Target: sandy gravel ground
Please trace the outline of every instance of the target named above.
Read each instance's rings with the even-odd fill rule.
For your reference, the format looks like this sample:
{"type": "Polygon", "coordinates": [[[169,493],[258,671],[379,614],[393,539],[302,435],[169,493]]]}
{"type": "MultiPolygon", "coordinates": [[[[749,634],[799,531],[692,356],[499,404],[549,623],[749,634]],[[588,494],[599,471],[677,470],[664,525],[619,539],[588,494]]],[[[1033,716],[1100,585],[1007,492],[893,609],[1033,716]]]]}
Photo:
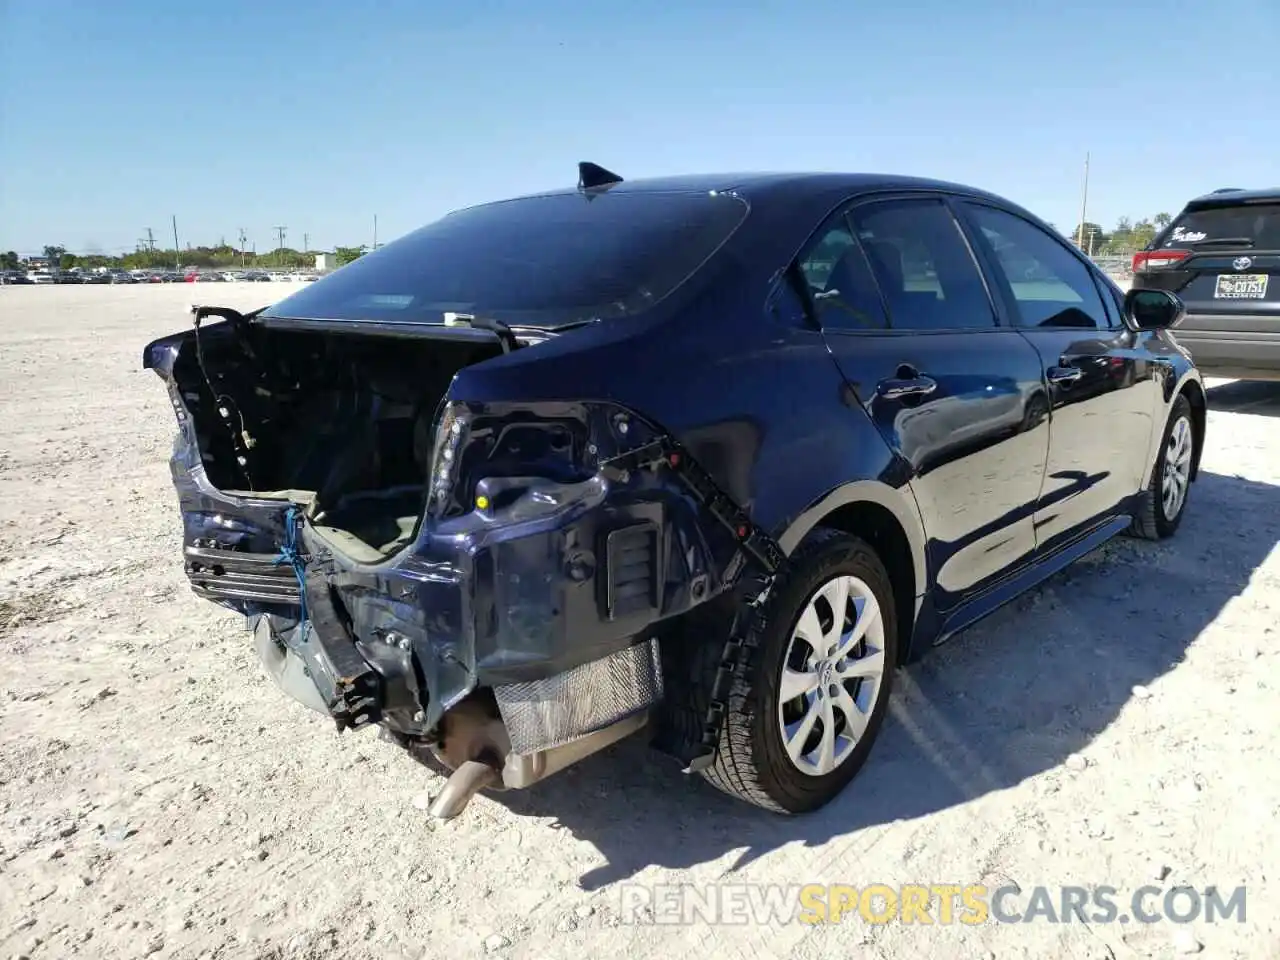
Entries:
{"type": "Polygon", "coordinates": [[[177,515],[167,469],[173,417],[157,379],[139,368],[143,343],[186,323],[185,304],[206,297],[246,308],[283,291],[266,285],[0,288],[0,956],[331,958],[472,956],[1093,958],[1174,956],[1280,957],[1280,765],[1275,748],[1280,624],[1280,386],[1227,383],[1212,388],[1209,445],[1181,535],[1164,545],[1117,540],[903,673],[883,737],[856,785],[821,814],[784,821],[730,801],[629,741],[530,791],[477,799],[460,820],[434,829],[420,810],[442,781],[372,734],[344,735],[276,693],[259,670],[239,621],[190,595],[181,572],[177,515]],[[1247,923],[890,925],[631,925],[622,915],[623,884],[959,883],[1192,887],[1247,885],[1247,923]]]}

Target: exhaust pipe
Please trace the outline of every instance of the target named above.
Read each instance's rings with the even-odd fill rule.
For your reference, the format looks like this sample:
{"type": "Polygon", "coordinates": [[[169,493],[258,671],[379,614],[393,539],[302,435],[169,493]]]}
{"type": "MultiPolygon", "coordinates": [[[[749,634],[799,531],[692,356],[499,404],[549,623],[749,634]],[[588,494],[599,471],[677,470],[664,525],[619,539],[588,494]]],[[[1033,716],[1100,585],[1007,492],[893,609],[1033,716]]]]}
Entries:
{"type": "Polygon", "coordinates": [[[493,767],[478,760],[468,760],[458,767],[448,779],[441,793],[437,796],[428,809],[429,816],[437,820],[444,821],[452,819],[462,812],[475,794],[486,787],[499,782],[499,772],[493,767]]]}
{"type": "Polygon", "coordinates": [[[507,753],[501,769],[479,760],[469,759],[458,765],[448,779],[441,793],[433,802],[428,812],[435,820],[448,820],[458,816],[478,791],[491,786],[507,789],[524,789],[611,745],[644,727],[648,719],[647,713],[641,712],[567,743],[528,754],[507,753]]]}

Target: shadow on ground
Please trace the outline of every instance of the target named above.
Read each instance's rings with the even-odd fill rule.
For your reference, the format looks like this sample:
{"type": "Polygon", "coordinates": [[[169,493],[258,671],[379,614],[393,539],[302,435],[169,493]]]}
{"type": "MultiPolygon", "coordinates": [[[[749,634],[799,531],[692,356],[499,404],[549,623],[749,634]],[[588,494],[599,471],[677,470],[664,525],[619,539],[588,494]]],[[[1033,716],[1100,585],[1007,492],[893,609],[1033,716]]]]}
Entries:
{"type": "Polygon", "coordinates": [[[682,776],[677,764],[649,750],[640,737],[624,742],[528,790],[493,795],[516,815],[549,816],[600,851],[608,862],[579,880],[588,891],[628,878],[646,867],[690,868],[746,846],[737,868],[790,842],[817,845],[877,824],[924,816],[1005,788],[1060,765],[1068,755],[1084,748],[1113,721],[1137,684],[1148,685],[1177,665],[1198,635],[1246,585],[1280,539],[1280,487],[1202,471],[1179,535],[1160,544],[1116,539],[897,675],[890,716],[866,766],[852,785],[826,809],[800,818],[777,817],[723,796],[697,778],[682,776]]]}
{"type": "Polygon", "coordinates": [[[1280,417],[1280,382],[1235,380],[1207,387],[1206,393],[1209,406],[1212,411],[1235,412],[1280,417]]]}

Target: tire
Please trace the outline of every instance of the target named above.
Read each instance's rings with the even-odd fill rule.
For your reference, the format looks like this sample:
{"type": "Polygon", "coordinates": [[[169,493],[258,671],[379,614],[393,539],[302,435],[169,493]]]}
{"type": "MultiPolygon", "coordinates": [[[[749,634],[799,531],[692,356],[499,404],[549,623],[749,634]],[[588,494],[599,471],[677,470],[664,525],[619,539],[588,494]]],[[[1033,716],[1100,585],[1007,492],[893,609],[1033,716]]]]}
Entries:
{"type": "Polygon", "coordinates": [[[819,528],[802,544],[783,569],[746,636],[746,658],[733,682],[717,754],[703,777],[722,791],[765,809],[789,815],[813,811],[827,804],[848,785],[866,760],[884,718],[897,659],[898,633],[892,586],[882,562],[867,543],[841,531],[819,528]],[[832,660],[815,669],[800,662],[808,643],[792,639],[799,629],[812,632],[814,621],[799,622],[813,604],[821,628],[831,624],[829,595],[838,597],[836,581],[847,584],[853,596],[868,594],[878,606],[879,625],[872,617],[861,642],[851,645],[855,658],[839,662],[847,672],[867,672],[875,668],[874,646],[878,642],[882,665],[875,687],[831,673],[832,660]],[[790,664],[821,681],[812,692],[782,704],[783,669],[790,653],[790,664]],[[793,761],[784,741],[784,719],[797,717],[795,734],[809,721],[808,744],[817,736],[820,747],[793,761]],[[824,771],[822,747],[829,717],[837,761],[833,769],[824,771]],[[854,722],[841,709],[854,708],[865,726],[852,744],[839,738],[854,722]],[[807,720],[815,709],[818,718],[807,720]]]}
{"type": "Polygon", "coordinates": [[[1165,539],[1173,535],[1181,523],[1189,497],[1191,481],[1191,468],[1195,461],[1195,437],[1191,406],[1185,395],[1179,394],[1174,403],[1157,451],[1150,484],[1140,502],[1140,507],[1128,531],[1131,536],[1151,540],[1165,539]],[[1169,510],[1165,495],[1165,480],[1172,474],[1175,478],[1181,476],[1182,492],[1175,509],[1169,510]],[[1186,447],[1180,447],[1179,436],[1186,447]]]}

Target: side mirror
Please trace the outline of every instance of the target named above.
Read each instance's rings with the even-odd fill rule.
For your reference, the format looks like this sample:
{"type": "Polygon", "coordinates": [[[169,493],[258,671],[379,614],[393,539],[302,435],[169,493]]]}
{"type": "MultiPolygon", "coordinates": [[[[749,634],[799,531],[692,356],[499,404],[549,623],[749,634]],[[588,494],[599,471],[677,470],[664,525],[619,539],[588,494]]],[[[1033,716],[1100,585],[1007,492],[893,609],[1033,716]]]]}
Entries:
{"type": "Polygon", "coordinates": [[[1151,330],[1172,329],[1182,322],[1186,313],[1185,306],[1179,297],[1171,292],[1163,290],[1131,289],[1126,293],[1124,301],[1125,316],[1131,326],[1138,330],[1151,330]]]}

